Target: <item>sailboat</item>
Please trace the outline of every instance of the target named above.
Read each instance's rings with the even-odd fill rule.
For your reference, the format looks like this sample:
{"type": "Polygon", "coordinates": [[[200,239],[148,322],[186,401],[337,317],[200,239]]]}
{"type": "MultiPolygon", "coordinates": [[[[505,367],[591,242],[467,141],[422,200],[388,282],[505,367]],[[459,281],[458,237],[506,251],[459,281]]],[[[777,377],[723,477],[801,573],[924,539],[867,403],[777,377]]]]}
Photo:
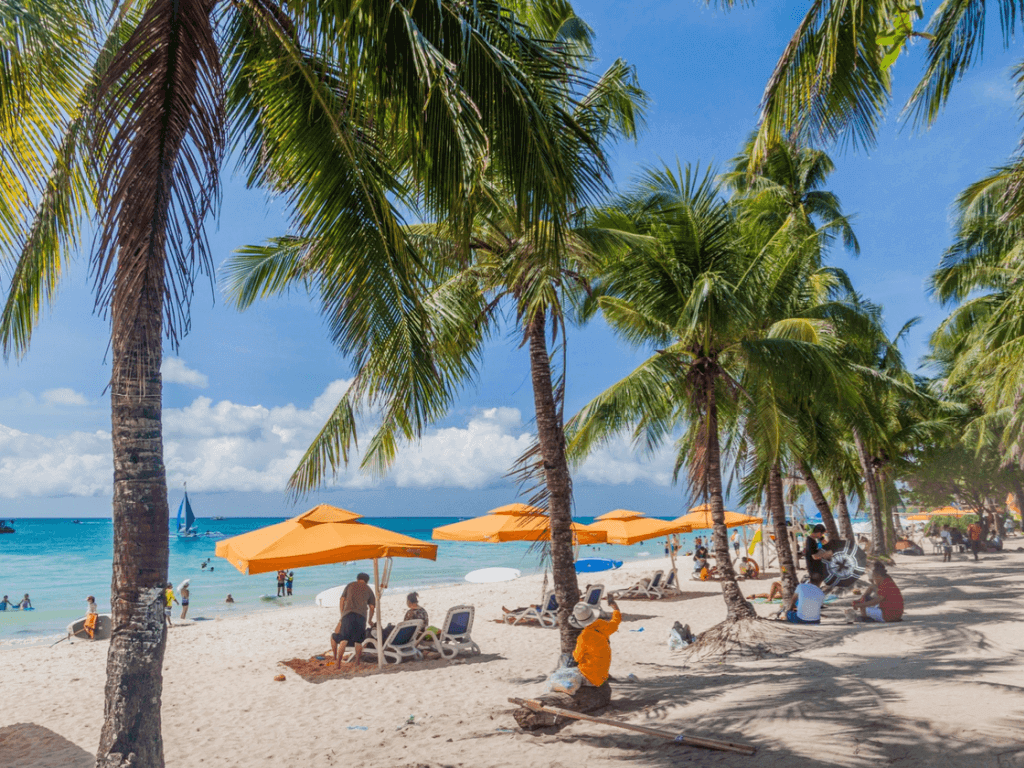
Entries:
{"type": "Polygon", "coordinates": [[[184,496],[178,508],[176,529],[178,538],[195,538],[198,534],[195,517],[190,504],[187,493],[187,483],[186,486],[184,496]]]}

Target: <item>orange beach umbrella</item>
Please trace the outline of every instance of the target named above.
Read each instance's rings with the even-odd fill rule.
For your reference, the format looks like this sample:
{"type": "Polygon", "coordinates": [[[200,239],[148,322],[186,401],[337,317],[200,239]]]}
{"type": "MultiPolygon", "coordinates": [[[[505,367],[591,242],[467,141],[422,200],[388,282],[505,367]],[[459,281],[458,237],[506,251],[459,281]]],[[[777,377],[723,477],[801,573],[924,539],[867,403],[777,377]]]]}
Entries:
{"type": "MultiPolygon", "coordinates": [[[[712,518],[710,505],[705,503],[693,508],[685,515],[671,522],[678,524],[689,524],[694,530],[711,529],[714,525],[712,518]]],[[[763,519],[731,511],[725,510],[725,523],[727,528],[761,523],[763,519]]]]}
{"type": "Polygon", "coordinates": [[[590,531],[599,531],[605,533],[607,543],[629,546],[647,540],[691,531],[693,526],[677,521],[666,521],[648,517],[640,512],[619,509],[597,517],[594,522],[585,527],[590,531]]]}
{"type": "MultiPolygon", "coordinates": [[[[482,516],[461,521],[433,529],[432,538],[436,540],[444,540],[470,542],[550,541],[550,518],[539,508],[519,503],[514,503],[494,509],[482,516]]],[[[591,530],[586,526],[572,522],[572,531],[578,543],[583,544],[601,543],[605,541],[605,533],[591,530]]]]}
{"type": "Polygon", "coordinates": [[[413,557],[436,560],[437,546],[414,538],[360,522],[361,515],[331,505],[321,504],[297,517],[218,542],[215,551],[216,555],[226,559],[244,574],[251,575],[279,570],[368,559],[373,559],[374,587],[378,609],[376,625],[378,668],[383,666],[383,623],[380,611],[382,586],[378,566],[378,558],[413,557]]]}
{"type": "Polygon", "coordinates": [[[250,575],[280,570],[384,557],[414,557],[435,560],[438,546],[405,535],[360,522],[362,516],[334,506],[322,504],[292,519],[217,542],[216,555],[226,559],[241,572],[250,575]]]}
{"type": "Polygon", "coordinates": [[[941,508],[936,509],[929,513],[930,516],[943,516],[960,518],[977,514],[973,511],[967,510],[967,511],[951,506],[946,506],[941,508]]]}

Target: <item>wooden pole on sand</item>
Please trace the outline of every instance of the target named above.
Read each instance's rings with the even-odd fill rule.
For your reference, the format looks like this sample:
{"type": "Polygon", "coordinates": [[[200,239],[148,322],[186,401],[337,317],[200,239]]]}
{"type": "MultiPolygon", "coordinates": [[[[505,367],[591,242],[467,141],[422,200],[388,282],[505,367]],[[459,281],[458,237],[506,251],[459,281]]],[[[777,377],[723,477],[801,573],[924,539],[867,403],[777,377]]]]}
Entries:
{"type": "Polygon", "coordinates": [[[732,742],[675,734],[660,730],[595,716],[558,707],[548,706],[535,700],[514,698],[508,698],[509,702],[535,711],[546,712],[568,718],[598,723],[659,737],[687,745],[748,755],[753,755],[756,749],[753,745],[736,742],[732,742]]]}

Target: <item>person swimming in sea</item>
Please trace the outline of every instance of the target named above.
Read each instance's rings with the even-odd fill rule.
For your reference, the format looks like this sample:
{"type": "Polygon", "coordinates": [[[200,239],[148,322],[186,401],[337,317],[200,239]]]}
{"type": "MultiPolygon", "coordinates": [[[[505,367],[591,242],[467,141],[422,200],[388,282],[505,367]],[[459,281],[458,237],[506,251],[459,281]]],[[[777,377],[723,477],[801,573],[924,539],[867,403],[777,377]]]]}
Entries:
{"type": "Polygon", "coordinates": [[[228,603],[234,603],[235,601],[230,593],[226,596],[225,602],[228,603]]]}
{"type": "Polygon", "coordinates": [[[2,602],[0,600],[0,611],[6,611],[9,607],[14,609],[14,604],[10,602],[8,596],[4,594],[2,602]]]}
{"type": "Polygon", "coordinates": [[[23,599],[19,604],[19,609],[24,610],[34,610],[28,593],[26,593],[23,599]]]}

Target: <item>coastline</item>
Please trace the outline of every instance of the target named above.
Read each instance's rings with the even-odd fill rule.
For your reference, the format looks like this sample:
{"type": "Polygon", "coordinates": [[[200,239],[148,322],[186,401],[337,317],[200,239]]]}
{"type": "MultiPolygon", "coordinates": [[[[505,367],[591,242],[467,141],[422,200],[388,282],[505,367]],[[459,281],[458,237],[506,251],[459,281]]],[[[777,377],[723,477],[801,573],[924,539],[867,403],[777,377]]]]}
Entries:
{"type": "MultiPolygon", "coordinates": [[[[1024,663],[1017,658],[1024,557],[1014,550],[973,563],[961,556],[945,567],[938,556],[898,559],[893,573],[907,598],[907,620],[893,625],[845,625],[839,607],[829,609],[821,627],[794,629],[805,644],[781,658],[723,663],[692,663],[667,648],[668,630],[676,619],[702,632],[726,617],[718,582],[682,582],[683,597],[670,601],[623,601],[623,625],[612,638],[613,706],[605,715],[666,730],[755,743],[757,766],[875,766],[879,764],[989,766],[1024,757],[1019,739],[1018,690],[1024,683],[1024,663]],[[975,711],[982,695],[987,705],[984,719],[975,711]]],[[[751,766],[751,757],[706,752],[594,724],[574,723],[555,733],[518,733],[506,698],[539,694],[558,653],[557,631],[497,624],[502,604],[513,607],[537,600],[543,577],[527,576],[512,582],[485,585],[457,584],[421,590],[421,601],[435,624],[450,606],[468,603],[477,607],[472,634],[483,654],[428,669],[402,665],[380,674],[307,683],[279,662],[324,652],[337,611],[310,605],[181,626],[170,631],[164,672],[163,727],[168,768],[367,765],[401,767],[595,766],[705,764],[751,766]]],[[[0,764],[18,768],[89,767],[102,719],[107,642],[9,649],[0,668],[0,764]],[[31,738],[35,747],[14,763],[3,750],[31,738]],[[46,762],[58,742],[65,748],[60,763],[46,762]]],[[[668,562],[654,558],[599,575],[608,589],[621,587],[668,562]]],[[[402,594],[387,594],[382,601],[384,622],[395,620],[402,608],[402,594]]],[[[765,579],[740,583],[745,594],[767,588],[765,579]]],[[[761,616],[776,610],[772,605],[755,605],[761,616]]]]}

